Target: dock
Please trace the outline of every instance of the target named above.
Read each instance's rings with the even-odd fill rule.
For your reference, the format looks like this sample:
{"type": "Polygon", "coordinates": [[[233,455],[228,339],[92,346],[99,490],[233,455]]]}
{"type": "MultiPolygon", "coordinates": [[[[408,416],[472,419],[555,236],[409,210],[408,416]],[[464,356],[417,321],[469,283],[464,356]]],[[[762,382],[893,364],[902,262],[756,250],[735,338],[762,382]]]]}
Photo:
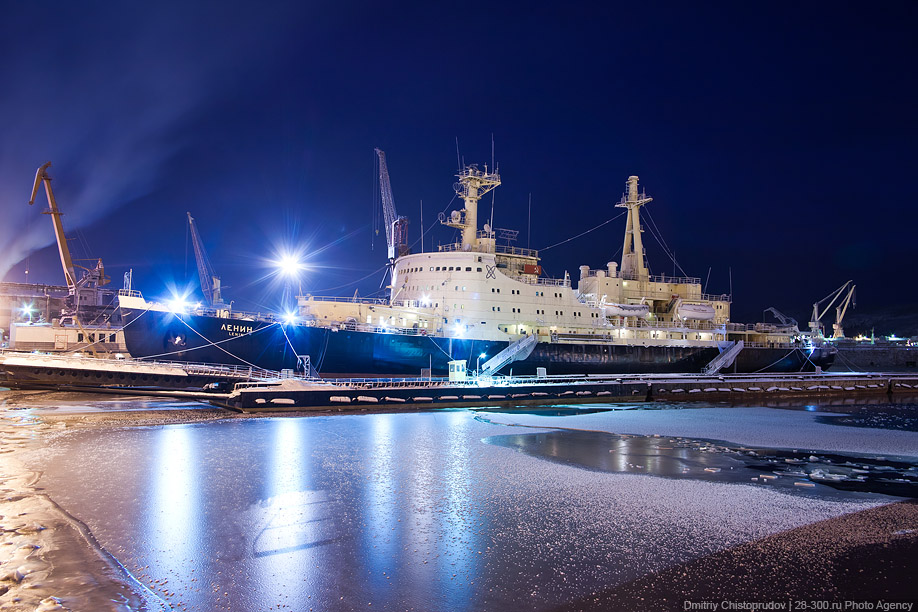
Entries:
{"type": "Polygon", "coordinates": [[[434,378],[354,379],[302,379],[294,378],[238,384],[233,392],[207,398],[213,404],[242,412],[273,412],[289,410],[328,410],[351,411],[372,408],[392,410],[416,410],[450,407],[506,407],[553,404],[631,402],[750,401],[785,398],[816,398],[918,394],[918,374],[847,373],[748,375],[628,375],[606,376],[484,377],[460,381],[434,378]]]}
{"type": "Polygon", "coordinates": [[[292,371],[274,372],[255,368],[193,363],[103,359],[0,352],[0,371],[7,375],[6,386],[73,391],[192,398],[240,412],[308,411],[312,410],[359,411],[371,408],[397,411],[488,406],[505,407],[554,404],[676,402],[708,401],[741,402],[791,398],[844,398],[864,396],[918,395],[918,373],[848,373],[740,374],[665,374],[526,376],[472,376],[465,380],[451,380],[446,377],[362,378],[331,379],[297,376],[292,371]]]}

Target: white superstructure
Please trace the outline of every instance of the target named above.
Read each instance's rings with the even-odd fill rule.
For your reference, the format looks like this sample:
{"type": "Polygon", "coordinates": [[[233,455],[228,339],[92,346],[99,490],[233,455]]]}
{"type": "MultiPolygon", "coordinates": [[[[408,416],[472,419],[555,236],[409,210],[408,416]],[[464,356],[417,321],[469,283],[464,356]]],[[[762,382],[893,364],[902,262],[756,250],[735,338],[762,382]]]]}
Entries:
{"type": "Polygon", "coordinates": [[[538,251],[509,245],[517,233],[493,228],[486,224],[478,230],[477,211],[479,198],[501,184],[498,173],[469,166],[460,171],[455,188],[465,207],[441,218],[442,224],[461,230],[461,242],[440,245],[437,251],[402,255],[394,263],[389,301],[347,300],[337,298],[299,297],[299,316],[317,325],[399,333],[420,333],[438,336],[510,341],[535,334],[541,342],[582,343],[610,343],[628,345],[713,345],[726,340],[730,311],[730,296],[702,294],[701,278],[651,275],[647,267],[641,237],[640,208],[652,200],[638,191],[638,176],[629,176],[626,194],[617,205],[628,210],[621,268],[615,261],[598,270],[581,265],[576,283],[567,272],[561,279],[543,278],[538,251]],[[496,242],[507,237],[507,245],[496,242]]]}

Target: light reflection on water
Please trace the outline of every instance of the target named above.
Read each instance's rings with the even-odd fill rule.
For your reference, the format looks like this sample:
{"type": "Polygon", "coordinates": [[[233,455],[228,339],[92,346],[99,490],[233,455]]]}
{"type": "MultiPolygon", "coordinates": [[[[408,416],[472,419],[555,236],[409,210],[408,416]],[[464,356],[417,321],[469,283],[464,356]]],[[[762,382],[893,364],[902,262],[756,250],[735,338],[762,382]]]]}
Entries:
{"type": "Polygon", "coordinates": [[[200,487],[196,466],[199,462],[195,447],[195,440],[189,426],[176,426],[163,429],[157,440],[157,450],[154,460],[150,462],[150,477],[152,486],[148,489],[151,499],[147,509],[151,519],[143,523],[148,529],[147,538],[156,545],[154,558],[150,559],[150,564],[162,570],[182,567],[186,563],[187,555],[200,541],[199,525],[201,512],[200,487]]]}
{"type": "Polygon", "coordinates": [[[372,416],[371,430],[370,467],[362,503],[365,509],[368,529],[362,531],[362,554],[371,586],[375,593],[388,597],[392,595],[393,558],[397,541],[399,540],[396,497],[401,484],[396,478],[394,460],[392,431],[394,414],[382,414],[372,416]]]}
{"type": "MultiPolygon", "coordinates": [[[[76,431],[60,439],[60,451],[47,461],[41,483],[64,508],[85,522],[101,543],[150,587],[189,610],[348,609],[394,609],[441,610],[512,609],[525,598],[528,609],[547,609],[570,596],[608,587],[609,571],[619,580],[634,579],[641,570],[619,552],[655,547],[667,524],[648,526],[628,519],[643,503],[603,518],[618,521],[615,529],[594,529],[603,537],[578,541],[579,530],[590,529],[599,516],[592,512],[579,522],[566,520],[569,503],[551,492],[567,483],[526,480],[532,461],[481,441],[491,436],[507,436],[510,430],[478,421],[467,410],[428,413],[296,418],[232,419],[204,424],[76,431]],[[540,574],[561,561],[575,564],[568,574],[579,590],[540,574]],[[550,586],[545,600],[533,599],[535,589],[550,586]],[[521,581],[527,591],[514,590],[521,581]],[[543,519],[553,511],[554,522],[543,519]]],[[[715,456],[696,457],[692,450],[661,440],[667,453],[640,452],[640,472],[658,474],[692,462],[703,469],[715,456]]],[[[614,471],[635,471],[637,439],[611,453],[607,440],[596,456],[614,471]]],[[[570,447],[560,435],[543,436],[546,455],[563,460],[570,447]]],[[[692,541],[672,544],[672,563],[692,547],[692,541]]],[[[609,490],[620,505],[628,490],[609,490]]],[[[579,503],[590,507],[593,491],[588,489],[579,503]]],[[[611,487],[624,481],[604,480],[611,487]]]]}
{"type": "Polygon", "coordinates": [[[482,496],[469,466],[469,427],[482,427],[466,410],[425,415],[376,414],[358,417],[251,419],[200,424],[83,432],[67,439],[70,448],[60,456],[80,456],[80,462],[53,459],[42,480],[72,512],[86,522],[102,544],[142,581],[167,601],[194,609],[256,610],[307,602],[316,609],[339,609],[326,600],[331,593],[344,598],[341,607],[372,604],[376,608],[465,609],[475,597],[473,581],[479,583],[481,535],[489,526],[473,496],[482,496]],[[78,469],[83,461],[93,464],[92,471],[78,469]]]}

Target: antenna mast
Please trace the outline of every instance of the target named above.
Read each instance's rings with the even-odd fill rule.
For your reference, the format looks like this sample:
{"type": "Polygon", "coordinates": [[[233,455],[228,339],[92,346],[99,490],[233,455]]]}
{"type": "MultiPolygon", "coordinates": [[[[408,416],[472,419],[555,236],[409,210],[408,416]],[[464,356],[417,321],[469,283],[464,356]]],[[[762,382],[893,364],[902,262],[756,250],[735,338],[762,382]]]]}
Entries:
{"type": "Polygon", "coordinates": [[[649,274],[645,261],[645,256],[642,241],[642,231],[640,223],[640,207],[652,201],[645,193],[638,193],[638,176],[629,176],[627,183],[628,191],[627,196],[623,195],[621,201],[614,206],[618,207],[627,208],[627,216],[621,268],[622,278],[638,280],[649,280],[649,274]]]}
{"type": "Polygon", "coordinates": [[[442,224],[462,230],[462,249],[467,250],[473,250],[478,246],[477,213],[478,202],[480,198],[501,184],[498,172],[489,172],[486,165],[483,172],[478,169],[477,165],[473,164],[462,168],[457,175],[458,181],[453,185],[457,195],[465,201],[465,207],[459,211],[454,210],[448,218],[444,215],[440,220],[442,224]]]}

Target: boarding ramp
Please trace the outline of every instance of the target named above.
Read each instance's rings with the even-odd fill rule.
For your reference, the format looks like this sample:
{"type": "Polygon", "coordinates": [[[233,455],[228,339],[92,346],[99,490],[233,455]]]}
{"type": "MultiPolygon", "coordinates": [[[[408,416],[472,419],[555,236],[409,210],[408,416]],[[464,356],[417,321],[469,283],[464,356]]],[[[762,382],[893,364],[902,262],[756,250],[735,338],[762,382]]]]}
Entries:
{"type": "Polygon", "coordinates": [[[506,365],[512,362],[526,359],[532,352],[538,342],[538,336],[534,334],[522,337],[518,340],[511,342],[508,346],[486,362],[481,368],[478,376],[487,376],[495,374],[506,365]]]}
{"type": "Polygon", "coordinates": [[[708,375],[717,374],[720,370],[733,364],[737,356],[744,349],[744,342],[741,340],[736,342],[732,342],[730,347],[724,350],[703,369],[703,374],[708,375]]]}

